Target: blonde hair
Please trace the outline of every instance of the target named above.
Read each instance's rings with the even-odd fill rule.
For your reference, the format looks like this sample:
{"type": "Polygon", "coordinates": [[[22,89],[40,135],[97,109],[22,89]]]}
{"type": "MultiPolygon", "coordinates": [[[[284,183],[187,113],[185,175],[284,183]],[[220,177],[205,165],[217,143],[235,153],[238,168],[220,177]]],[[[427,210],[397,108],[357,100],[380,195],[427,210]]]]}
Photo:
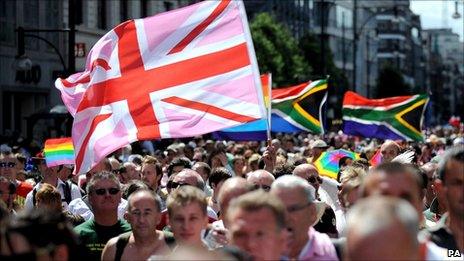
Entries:
{"type": "Polygon", "coordinates": [[[207,201],[205,193],[196,187],[185,185],[187,186],[182,186],[178,188],[171,192],[167,199],[166,203],[168,212],[169,215],[173,215],[174,208],[181,208],[191,203],[198,203],[204,215],[208,214],[207,213],[207,201]]]}

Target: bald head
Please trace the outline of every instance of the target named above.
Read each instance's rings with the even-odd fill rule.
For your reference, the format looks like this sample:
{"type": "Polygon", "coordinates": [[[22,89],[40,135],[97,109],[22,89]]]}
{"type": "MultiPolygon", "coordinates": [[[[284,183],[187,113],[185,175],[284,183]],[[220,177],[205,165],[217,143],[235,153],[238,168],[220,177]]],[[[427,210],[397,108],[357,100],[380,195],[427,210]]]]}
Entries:
{"type": "Polygon", "coordinates": [[[127,211],[129,212],[135,207],[133,206],[137,204],[137,202],[144,201],[148,202],[150,204],[154,204],[154,209],[155,209],[159,212],[161,212],[161,199],[155,194],[150,190],[146,189],[144,189],[136,191],[129,196],[128,199],[127,211]]]}
{"type": "Polygon", "coordinates": [[[180,184],[187,184],[198,188],[201,190],[205,189],[204,188],[204,183],[202,178],[199,173],[191,169],[183,169],[183,170],[176,174],[174,178],[173,177],[173,182],[180,184]]]}
{"type": "Polygon", "coordinates": [[[397,155],[399,155],[401,149],[399,145],[395,142],[391,140],[388,140],[384,142],[381,147],[380,150],[382,157],[382,162],[389,162],[394,159],[397,155]]]}
{"type": "Polygon", "coordinates": [[[319,173],[317,169],[314,165],[310,164],[301,164],[296,167],[293,172],[293,175],[300,177],[307,181],[316,189],[316,193],[317,193],[320,186],[320,182],[319,173]]]}
{"type": "Polygon", "coordinates": [[[250,173],[247,178],[247,180],[248,184],[253,186],[256,188],[261,188],[267,191],[269,191],[271,186],[275,179],[275,177],[269,172],[265,170],[260,169],[250,173]]]}
{"type": "Polygon", "coordinates": [[[229,202],[233,199],[250,191],[251,189],[247,182],[245,178],[239,177],[233,177],[226,180],[223,184],[219,192],[218,196],[218,200],[221,212],[221,216],[225,216],[228,208],[229,202]]]}

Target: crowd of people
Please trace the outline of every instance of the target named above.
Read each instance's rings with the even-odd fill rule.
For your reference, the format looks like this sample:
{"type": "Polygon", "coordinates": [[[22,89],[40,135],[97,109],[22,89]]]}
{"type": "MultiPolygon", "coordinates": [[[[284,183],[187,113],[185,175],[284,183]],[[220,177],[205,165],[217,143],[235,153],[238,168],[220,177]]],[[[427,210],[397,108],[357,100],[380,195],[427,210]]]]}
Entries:
{"type": "Polygon", "coordinates": [[[85,174],[73,175],[73,165],[47,166],[43,153],[10,142],[0,145],[0,259],[113,260],[221,260],[462,260],[464,256],[464,135],[462,129],[434,129],[424,142],[386,141],[346,136],[339,132],[319,136],[303,133],[293,135],[279,134],[266,142],[213,141],[206,136],[158,142],[145,141],[126,146],[108,156],[85,174]],[[314,163],[323,152],[341,148],[359,153],[360,159],[343,158],[338,161],[339,171],[336,179],[323,176],[314,163]],[[382,161],[375,163],[371,160],[378,150],[382,161]]]}

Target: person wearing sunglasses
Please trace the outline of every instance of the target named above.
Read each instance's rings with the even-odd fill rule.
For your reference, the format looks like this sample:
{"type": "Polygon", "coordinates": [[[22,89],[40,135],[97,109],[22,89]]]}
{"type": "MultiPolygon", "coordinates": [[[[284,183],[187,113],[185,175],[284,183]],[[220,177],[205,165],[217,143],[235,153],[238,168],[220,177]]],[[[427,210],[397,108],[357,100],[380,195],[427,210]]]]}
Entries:
{"type": "Polygon", "coordinates": [[[79,236],[86,249],[89,260],[100,260],[102,251],[108,240],[121,234],[131,230],[130,225],[125,221],[118,218],[118,206],[121,200],[121,186],[118,178],[112,173],[105,170],[94,175],[87,186],[88,199],[93,213],[93,218],[77,226],[74,230],[79,236]]]}
{"type": "Polygon", "coordinates": [[[250,186],[254,187],[254,189],[261,189],[267,192],[270,190],[271,186],[275,179],[275,177],[269,172],[265,170],[257,170],[255,171],[250,173],[247,177],[247,181],[250,186]]]}
{"type": "Polygon", "coordinates": [[[2,152],[0,155],[0,176],[4,177],[15,184],[16,188],[16,197],[14,202],[14,206],[16,209],[20,209],[24,206],[26,197],[29,192],[33,189],[33,185],[28,182],[18,180],[18,172],[21,170],[19,162],[17,158],[14,154],[10,153],[6,153],[2,152]]]}
{"type": "Polygon", "coordinates": [[[290,259],[305,260],[338,260],[337,254],[335,248],[331,242],[330,238],[325,234],[317,231],[312,227],[317,218],[317,212],[315,198],[315,191],[314,187],[309,185],[304,179],[293,175],[284,175],[276,180],[272,185],[271,194],[277,196],[283,203],[285,207],[287,220],[286,224],[289,235],[288,242],[289,251],[287,255],[290,259]]]}

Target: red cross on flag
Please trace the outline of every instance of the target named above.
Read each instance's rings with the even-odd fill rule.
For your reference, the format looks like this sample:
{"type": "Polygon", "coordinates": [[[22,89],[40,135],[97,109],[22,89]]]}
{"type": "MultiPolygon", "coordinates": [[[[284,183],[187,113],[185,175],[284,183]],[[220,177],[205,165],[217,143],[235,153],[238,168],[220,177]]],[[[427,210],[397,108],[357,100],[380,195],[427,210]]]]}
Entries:
{"type": "Polygon", "coordinates": [[[95,45],[87,56],[85,71],[72,75],[66,79],[57,79],[55,85],[61,92],[63,101],[74,118],[72,136],[75,150],[76,174],[87,172],[107,155],[132,142],[139,140],[187,137],[203,134],[266,117],[258,68],[244,8],[242,1],[206,1],[179,9],[142,19],[135,19],[122,23],[102,37],[95,45]]]}

